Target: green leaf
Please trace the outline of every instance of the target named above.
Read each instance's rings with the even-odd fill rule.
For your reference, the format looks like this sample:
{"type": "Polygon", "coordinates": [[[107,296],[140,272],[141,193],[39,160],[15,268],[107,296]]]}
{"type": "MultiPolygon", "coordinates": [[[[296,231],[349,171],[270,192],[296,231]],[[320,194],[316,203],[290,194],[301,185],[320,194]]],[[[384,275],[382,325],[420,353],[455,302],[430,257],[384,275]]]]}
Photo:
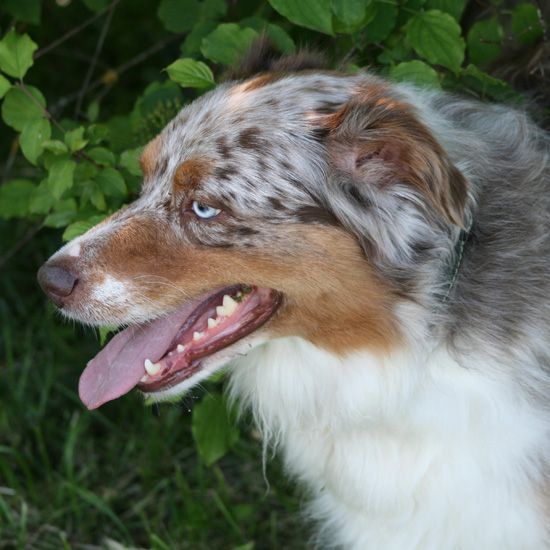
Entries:
{"type": "Polygon", "coordinates": [[[162,0],[159,5],[157,12],[159,18],[167,30],[176,33],[190,31],[199,19],[201,14],[201,3],[195,0],[162,0]]]}
{"type": "Polygon", "coordinates": [[[79,188],[81,209],[89,203],[91,203],[97,210],[102,211],[107,210],[107,205],[104,193],[96,182],[92,180],[86,180],[84,181],[79,181],[79,188]]]}
{"type": "Polygon", "coordinates": [[[0,186],[0,218],[9,219],[15,217],[23,217],[29,214],[30,201],[32,194],[36,187],[31,181],[23,179],[18,179],[9,181],[0,186]]]}
{"type": "Polygon", "coordinates": [[[109,339],[109,335],[116,332],[118,328],[117,326],[112,326],[106,325],[108,326],[102,326],[98,328],[99,336],[99,340],[100,346],[104,346],[108,339],[109,339]]]}
{"type": "Polygon", "coordinates": [[[101,170],[95,179],[96,182],[103,193],[108,196],[114,196],[125,197],[127,194],[127,189],[123,178],[121,175],[116,169],[108,167],[101,170]]]}
{"type": "Polygon", "coordinates": [[[30,99],[19,87],[12,87],[6,95],[2,105],[2,116],[5,123],[20,132],[26,124],[31,121],[39,118],[43,118],[46,104],[44,97],[39,90],[31,86],[26,86],[26,90],[35,100],[30,99]]]}
{"type": "Polygon", "coordinates": [[[38,46],[28,35],[18,35],[12,28],[4,37],[0,42],[0,69],[8,75],[21,79],[23,78],[27,71],[33,64],[33,54],[38,46]]]}
{"type": "Polygon", "coordinates": [[[527,3],[523,3],[514,7],[512,14],[512,31],[518,41],[524,44],[531,44],[541,39],[543,35],[543,29],[539,14],[535,5],[527,3]]]}
{"type": "Polygon", "coordinates": [[[96,147],[87,151],[87,155],[96,162],[104,166],[112,166],[116,163],[116,158],[113,152],[108,149],[104,147],[96,147]]]}
{"type": "Polygon", "coordinates": [[[51,134],[51,126],[48,120],[43,118],[41,119],[36,119],[29,122],[24,126],[19,139],[22,152],[29,162],[36,164],[37,158],[41,155],[44,150],[44,142],[50,138],[51,134]]]}
{"type": "Polygon", "coordinates": [[[241,29],[236,23],[228,23],[226,24],[221,24],[211,33],[203,39],[202,44],[201,51],[205,57],[215,62],[230,65],[236,62],[248,49],[253,41],[258,35],[253,29],[249,28],[241,29]]]}
{"type": "Polygon", "coordinates": [[[365,26],[364,30],[365,40],[370,43],[379,43],[385,40],[393,30],[396,24],[398,12],[398,7],[394,4],[381,1],[379,2],[373,2],[367,6],[365,21],[365,26]]]}
{"type": "Polygon", "coordinates": [[[0,75],[0,99],[4,97],[12,85],[9,80],[4,77],[4,76],[0,75]]]}
{"type": "Polygon", "coordinates": [[[192,32],[201,23],[209,22],[214,23],[225,15],[227,11],[227,2],[224,0],[161,0],[157,12],[159,18],[167,30],[174,32],[192,32]]]}
{"type": "Polygon", "coordinates": [[[440,87],[439,78],[437,72],[431,67],[425,63],[419,60],[414,60],[400,63],[394,67],[391,68],[389,74],[391,78],[400,81],[406,81],[421,86],[436,88],[440,87]]]}
{"type": "Polygon", "coordinates": [[[199,55],[203,38],[204,38],[213,31],[214,31],[217,26],[214,21],[206,21],[197,23],[187,35],[183,43],[181,44],[180,49],[181,53],[186,57],[199,55]]]}
{"type": "Polygon", "coordinates": [[[102,10],[105,9],[111,0],[83,0],[84,4],[92,11],[97,12],[102,10]]]}
{"type": "Polygon", "coordinates": [[[430,10],[416,14],[408,23],[406,34],[408,40],[417,53],[432,63],[440,65],[458,73],[464,57],[465,44],[461,34],[460,26],[453,17],[438,10],[430,10]]]}
{"type": "Polygon", "coordinates": [[[64,192],[72,187],[74,181],[73,177],[76,164],[75,162],[69,159],[58,159],[51,165],[48,176],[48,187],[52,195],[57,199],[58,199],[62,196],[64,192]]]}
{"type": "Polygon", "coordinates": [[[96,144],[104,140],[108,137],[109,133],[108,126],[101,124],[92,124],[86,128],[86,134],[87,138],[91,144],[96,144]]]}
{"type": "Polygon", "coordinates": [[[86,115],[87,119],[91,122],[94,122],[98,120],[100,107],[98,101],[92,101],[88,106],[86,110],[86,115]]]}
{"type": "Polygon", "coordinates": [[[44,221],[44,225],[48,227],[58,228],[66,226],[73,221],[76,216],[77,209],[77,205],[75,200],[71,198],[58,201],[54,204],[54,212],[47,216],[44,221]]]}
{"type": "Polygon", "coordinates": [[[259,34],[265,32],[277,49],[284,53],[289,54],[293,53],[297,50],[293,40],[286,31],[277,25],[270,23],[259,17],[250,17],[240,21],[240,27],[249,27],[255,30],[259,34]]]}
{"type": "Polygon", "coordinates": [[[354,29],[361,25],[365,17],[367,4],[370,2],[363,0],[333,0],[332,4],[332,8],[335,15],[341,22],[351,29],[354,29]]]}
{"type": "Polygon", "coordinates": [[[207,88],[211,87],[215,84],[212,72],[208,66],[203,62],[188,58],[183,58],[174,62],[166,68],[170,79],[184,87],[197,88],[207,88]]]}
{"type": "Polygon", "coordinates": [[[466,4],[466,0],[427,0],[425,5],[426,9],[435,9],[449,14],[458,21],[460,20],[466,4]]]}
{"type": "Polygon", "coordinates": [[[83,159],[82,161],[78,162],[74,172],[74,176],[75,182],[80,183],[84,181],[93,179],[98,173],[100,168],[98,167],[92,162],[83,159]]]}
{"type": "Polygon", "coordinates": [[[143,149],[142,146],[134,149],[128,150],[123,152],[120,157],[120,165],[126,169],[131,175],[138,176],[142,176],[142,172],[139,160],[143,149]]]}
{"type": "Polygon", "coordinates": [[[412,50],[402,33],[394,33],[385,40],[385,49],[379,55],[377,59],[381,64],[391,65],[395,62],[403,61],[412,58],[412,50]]]}
{"type": "Polygon", "coordinates": [[[30,198],[29,211],[34,214],[44,214],[48,213],[56,201],[56,198],[54,197],[49,189],[48,180],[45,179],[34,189],[30,198]]]}
{"type": "Polygon", "coordinates": [[[54,154],[55,155],[59,155],[68,153],[68,148],[65,143],[59,140],[45,140],[42,145],[44,149],[54,154]]]}
{"type": "Polygon", "coordinates": [[[500,101],[510,101],[512,100],[519,101],[522,97],[516,92],[505,82],[495,78],[479,69],[475,66],[471,64],[461,71],[461,82],[465,88],[475,91],[483,98],[488,97],[500,101]]]}
{"type": "Polygon", "coordinates": [[[192,424],[192,432],[200,455],[207,465],[210,466],[225,455],[238,439],[239,433],[232,417],[227,410],[227,405],[220,394],[209,394],[204,397],[201,402],[194,406],[192,424]]]}
{"type": "Polygon", "coordinates": [[[89,140],[84,139],[84,127],[80,126],[80,127],[74,129],[66,132],[64,137],[65,141],[71,152],[75,152],[80,150],[85,147],[89,140]]]}
{"type": "MultiPolygon", "coordinates": [[[[79,220],[72,223],[66,228],[62,236],[63,241],[67,241],[71,240],[74,238],[83,234],[105,218],[107,215],[96,215],[84,220],[79,220]]],[[[111,327],[105,327],[106,331],[111,331],[114,329],[111,327]]],[[[99,342],[102,344],[104,342],[99,342]]]]}
{"type": "Polygon", "coordinates": [[[504,34],[501,26],[496,18],[478,21],[473,24],[467,36],[467,43],[470,60],[477,65],[482,65],[487,64],[495,60],[501,54],[501,46],[504,34]]]}
{"type": "Polygon", "coordinates": [[[280,14],[296,25],[325,33],[325,34],[333,35],[332,20],[332,4],[331,0],[268,0],[272,7],[280,14]]]}
{"type": "Polygon", "coordinates": [[[41,0],[2,0],[2,8],[14,17],[17,21],[34,24],[36,25],[40,23],[41,7],[41,0]]]}
{"type": "Polygon", "coordinates": [[[95,182],[90,182],[89,192],[89,199],[92,205],[100,211],[104,211],[107,210],[107,205],[104,193],[95,182]]]}

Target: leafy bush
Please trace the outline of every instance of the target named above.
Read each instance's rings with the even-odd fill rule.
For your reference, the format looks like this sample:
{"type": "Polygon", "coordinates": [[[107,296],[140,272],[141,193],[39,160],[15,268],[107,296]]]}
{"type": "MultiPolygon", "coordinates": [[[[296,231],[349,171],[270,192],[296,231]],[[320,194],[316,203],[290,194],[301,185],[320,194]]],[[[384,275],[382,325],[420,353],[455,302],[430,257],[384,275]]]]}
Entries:
{"type": "MultiPolygon", "coordinates": [[[[230,3],[223,0],[162,0],[157,4],[124,0],[58,0],[54,2],[4,0],[0,9],[0,97],[3,128],[0,137],[0,153],[5,157],[0,188],[0,225],[2,229],[0,267],[12,260],[11,277],[25,264],[28,273],[63,240],[79,235],[134,198],[141,184],[140,149],[186,104],[215,85],[261,33],[267,33],[280,52],[292,53],[305,44],[326,52],[337,68],[353,72],[367,68],[395,80],[466,93],[485,100],[520,101],[521,97],[509,84],[491,74],[504,54],[531,51],[545,47],[546,27],[534,1],[517,2],[502,8],[500,0],[488,0],[485,5],[461,0],[248,0],[230,3]],[[12,259],[24,246],[40,251],[34,262],[26,263],[12,259]]],[[[210,387],[213,393],[194,408],[191,431],[203,463],[211,467],[230,450],[245,444],[231,421],[214,382],[210,387]]],[[[129,534],[115,512],[92,490],[77,486],[72,465],[55,499],[78,499],[111,521],[115,535],[130,543],[148,544],[160,548],[168,547],[153,529],[136,537],[129,534]]],[[[8,335],[23,334],[31,312],[21,304],[37,302],[12,287],[7,281],[1,304],[8,335]]],[[[7,484],[27,491],[30,486],[18,483],[17,476],[34,478],[24,453],[14,459],[9,446],[0,449],[11,457],[0,469],[13,480],[7,484]]],[[[237,524],[240,515],[219,500],[216,505],[228,522],[232,544],[244,544],[248,539],[237,524]]],[[[10,510],[0,494],[0,525],[2,514],[26,534],[24,512],[10,510]]],[[[5,338],[6,366],[21,366],[26,354],[15,354],[5,338]]],[[[82,420],[75,411],[67,428],[75,438],[82,420]]],[[[73,379],[64,389],[68,403],[76,411],[73,379]]],[[[83,537],[77,526],[62,527],[73,537],[83,537]]],[[[15,526],[9,533],[10,541],[24,542],[15,526]]],[[[63,460],[72,464],[73,450],[68,442],[63,460]]],[[[49,460],[43,441],[34,445],[49,460]]],[[[40,322],[51,323],[51,315],[47,312],[40,322]]],[[[24,407],[24,400],[12,400],[15,407],[24,407]]],[[[179,478],[179,490],[190,487],[179,478]]],[[[83,366],[83,353],[73,360],[83,366]]],[[[67,364],[66,355],[53,363],[67,364]]],[[[32,431],[32,421],[20,429],[32,431]]],[[[60,335],[65,329],[48,327],[60,335]]],[[[260,520],[249,511],[250,522],[260,520]]]]}

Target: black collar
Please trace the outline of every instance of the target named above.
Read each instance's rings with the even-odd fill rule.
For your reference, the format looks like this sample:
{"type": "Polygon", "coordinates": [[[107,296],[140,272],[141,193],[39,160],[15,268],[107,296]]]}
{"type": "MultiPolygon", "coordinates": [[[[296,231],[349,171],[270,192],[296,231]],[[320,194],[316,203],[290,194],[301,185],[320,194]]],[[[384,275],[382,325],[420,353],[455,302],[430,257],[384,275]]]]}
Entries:
{"type": "Polygon", "coordinates": [[[473,218],[469,215],[464,227],[460,232],[454,248],[453,261],[448,272],[447,281],[442,287],[439,298],[444,305],[447,302],[451,292],[455,285],[463,259],[465,246],[470,236],[473,223],[473,218]]]}

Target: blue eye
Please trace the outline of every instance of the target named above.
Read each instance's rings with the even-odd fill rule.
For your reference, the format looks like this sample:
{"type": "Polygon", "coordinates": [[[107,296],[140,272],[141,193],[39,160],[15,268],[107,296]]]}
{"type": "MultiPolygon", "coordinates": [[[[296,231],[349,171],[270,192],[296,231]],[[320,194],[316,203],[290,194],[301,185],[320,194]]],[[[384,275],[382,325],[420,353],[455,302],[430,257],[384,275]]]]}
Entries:
{"type": "Polygon", "coordinates": [[[193,211],[199,218],[204,219],[209,219],[214,217],[218,215],[222,210],[214,208],[197,201],[193,201],[192,206],[193,211]]]}

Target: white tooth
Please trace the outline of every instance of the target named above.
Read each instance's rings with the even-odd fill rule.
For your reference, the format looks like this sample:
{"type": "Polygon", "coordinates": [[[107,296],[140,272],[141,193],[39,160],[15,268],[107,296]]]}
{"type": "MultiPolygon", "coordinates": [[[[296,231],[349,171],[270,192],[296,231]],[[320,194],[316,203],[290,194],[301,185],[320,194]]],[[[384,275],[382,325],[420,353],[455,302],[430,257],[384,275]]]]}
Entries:
{"type": "Polygon", "coordinates": [[[208,318],[207,324],[209,329],[215,328],[218,325],[219,321],[215,319],[211,318],[208,318]]]}
{"type": "Polygon", "coordinates": [[[223,300],[223,307],[225,307],[228,316],[233,314],[237,308],[238,304],[232,297],[228,295],[224,295],[223,300]]]}
{"type": "Polygon", "coordinates": [[[216,309],[216,313],[218,317],[223,317],[228,315],[227,310],[224,306],[217,306],[216,309]]]}
{"type": "Polygon", "coordinates": [[[204,333],[195,331],[193,334],[193,340],[196,341],[202,338],[203,334],[204,333]]]}
{"type": "Polygon", "coordinates": [[[144,383],[145,381],[146,383],[149,378],[147,374],[145,374],[140,380],[140,382],[144,383]]]}
{"type": "Polygon", "coordinates": [[[181,344],[178,344],[177,347],[177,352],[179,353],[183,353],[185,350],[185,346],[181,344]]]}
{"type": "Polygon", "coordinates": [[[151,376],[157,375],[161,368],[161,364],[159,363],[152,363],[149,359],[145,359],[144,366],[147,373],[151,376]]]}

